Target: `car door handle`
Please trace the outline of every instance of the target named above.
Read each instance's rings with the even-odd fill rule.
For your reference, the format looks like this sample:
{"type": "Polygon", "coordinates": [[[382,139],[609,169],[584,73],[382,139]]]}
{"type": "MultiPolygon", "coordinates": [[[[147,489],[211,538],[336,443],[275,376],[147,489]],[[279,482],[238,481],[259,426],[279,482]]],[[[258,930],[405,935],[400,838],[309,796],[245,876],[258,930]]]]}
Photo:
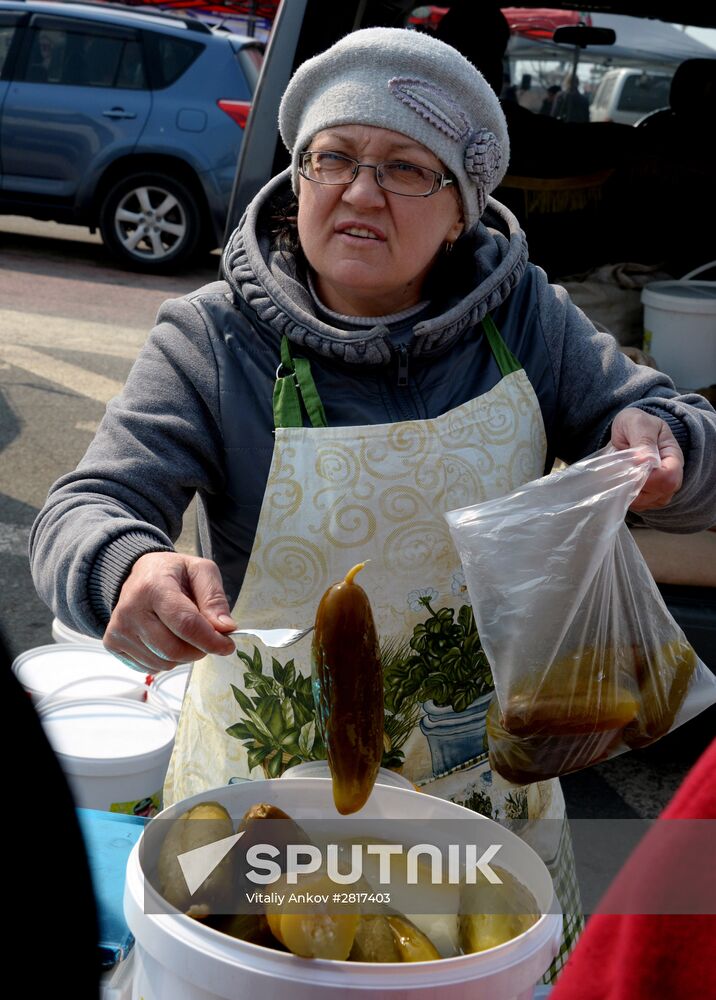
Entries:
{"type": "Polygon", "coordinates": [[[102,116],[114,119],[133,119],[137,117],[136,113],[127,111],[119,107],[115,107],[101,112],[102,116]]]}

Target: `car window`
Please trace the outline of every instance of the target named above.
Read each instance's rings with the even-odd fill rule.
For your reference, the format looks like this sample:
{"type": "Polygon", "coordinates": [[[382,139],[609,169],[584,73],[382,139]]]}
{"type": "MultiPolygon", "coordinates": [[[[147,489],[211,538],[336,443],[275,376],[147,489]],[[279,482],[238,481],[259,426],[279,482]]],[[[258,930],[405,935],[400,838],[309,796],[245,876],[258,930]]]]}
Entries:
{"type": "Polygon", "coordinates": [[[141,48],[137,39],[125,34],[109,34],[99,30],[71,25],[58,27],[39,24],[31,27],[30,46],[24,77],[27,82],[33,82],[94,87],[118,87],[137,89],[146,87],[141,48]]]}
{"type": "Polygon", "coordinates": [[[158,86],[163,87],[171,85],[183,74],[196,59],[205,46],[198,43],[170,36],[154,34],[157,56],[158,86]]]}
{"type": "Polygon", "coordinates": [[[634,74],[626,77],[618,105],[619,110],[639,112],[647,112],[669,105],[670,77],[664,76],[651,76],[646,74],[638,75],[634,74]]]}
{"type": "Polygon", "coordinates": [[[142,50],[139,42],[126,42],[124,47],[115,82],[116,88],[137,89],[146,89],[147,85],[143,63],[142,50]]]}
{"type": "Polygon", "coordinates": [[[0,74],[2,73],[13,36],[15,28],[13,24],[4,24],[0,23],[0,74]]]}
{"type": "Polygon", "coordinates": [[[237,52],[237,57],[247,80],[251,94],[255,91],[259,76],[263,60],[263,50],[255,45],[249,45],[244,47],[237,52]]]}
{"type": "Polygon", "coordinates": [[[63,64],[66,45],[66,32],[49,29],[45,30],[33,29],[30,34],[31,41],[28,61],[25,74],[25,80],[29,82],[38,82],[57,83],[61,82],[63,64]]]}
{"type": "Polygon", "coordinates": [[[600,85],[592,106],[599,107],[607,107],[614,89],[616,82],[616,76],[605,77],[600,85]]]}

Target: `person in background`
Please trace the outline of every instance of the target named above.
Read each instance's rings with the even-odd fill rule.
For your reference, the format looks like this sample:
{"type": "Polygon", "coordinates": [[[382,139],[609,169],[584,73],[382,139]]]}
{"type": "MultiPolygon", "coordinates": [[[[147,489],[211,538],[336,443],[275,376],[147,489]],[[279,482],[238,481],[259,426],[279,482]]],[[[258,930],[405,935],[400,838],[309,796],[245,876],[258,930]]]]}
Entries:
{"type": "Polygon", "coordinates": [[[570,73],[565,76],[562,90],[555,98],[551,115],[558,120],[575,123],[589,123],[589,101],[586,95],[579,90],[579,80],[576,74],[570,73]]]}
{"type": "Polygon", "coordinates": [[[520,85],[517,94],[518,103],[523,107],[532,112],[537,112],[541,103],[540,90],[532,87],[532,78],[531,74],[525,73],[522,77],[520,85]]]}
{"type": "Polygon", "coordinates": [[[48,82],[57,68],[55,54],[55,42],[53,34],[47,31],[39,31],[34,34],[34,41],[27,69],[27,78],[29,82],[48,82]]]}
{"type": "Polygon", "coordinates": [[[557,84],[548,86],[546,94],[542,102],[539,112],[541,115],[552,116],[555,98],[561,92],[561,87],[557,84]]]}
{"type": "Polygon", "coordinates": [[[630,126],[610,122],[590,123],[588,119],[576,121],[536,114],[519,104],[517,89],[509,99],[503,89],[503,62],[510,37],[509,23],[498,6],[487,0],[479,5],[467,2],[452,5],[441,19],[436,30],[436,37],[457,49],[480,71],[496,93],[501,95],[502,110],[506,117],[511,146],[510,173],[521,177],[554,178],[593,173],[601,169],[617,167],[628,161],[636,145],[637,131],[630,126]]]}
{"type": "Polygon", "coordinates": [[[503,74],[502,90],[495,90],[499,94],[501,102],[517,103],[518,97],[518,91],[516,85],[511,80],[509,74],[503,74]]]}

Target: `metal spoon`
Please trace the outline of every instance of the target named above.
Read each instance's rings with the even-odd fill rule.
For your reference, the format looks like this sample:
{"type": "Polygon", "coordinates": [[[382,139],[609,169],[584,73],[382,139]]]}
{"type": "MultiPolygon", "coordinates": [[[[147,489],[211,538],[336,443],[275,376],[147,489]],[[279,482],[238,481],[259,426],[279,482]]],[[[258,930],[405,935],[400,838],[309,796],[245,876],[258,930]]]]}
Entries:
{"type": "Polygon", "coordinates": [[[314,626],[312,625],[306,628],[300,629],[281,628],[265,629],[241,628],[225,634],[230,637],[247,635],[255,637],[265,645],[272,648],[284,648],[297,642],[313,630],[314,626]]]}

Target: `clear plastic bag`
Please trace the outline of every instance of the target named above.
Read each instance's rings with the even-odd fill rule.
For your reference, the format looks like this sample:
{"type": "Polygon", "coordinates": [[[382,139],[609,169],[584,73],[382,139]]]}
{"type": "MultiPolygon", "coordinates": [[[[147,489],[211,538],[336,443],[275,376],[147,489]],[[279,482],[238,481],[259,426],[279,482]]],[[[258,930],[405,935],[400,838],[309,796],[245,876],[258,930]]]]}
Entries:
{"type": "Polygon", "coordinates": [[[493,672],[496,696],[487,715],[487,734],[492,769],[519,785],[564,774],[655,741],[716,702],[716,678],[698,657],[666,607],[643,558],[623,520],[658,458],[642,449],[615,451],[611,446],[561,471],[531,482],[506,496],[445,515],[460,555],[480,637],[493,672]]]}

